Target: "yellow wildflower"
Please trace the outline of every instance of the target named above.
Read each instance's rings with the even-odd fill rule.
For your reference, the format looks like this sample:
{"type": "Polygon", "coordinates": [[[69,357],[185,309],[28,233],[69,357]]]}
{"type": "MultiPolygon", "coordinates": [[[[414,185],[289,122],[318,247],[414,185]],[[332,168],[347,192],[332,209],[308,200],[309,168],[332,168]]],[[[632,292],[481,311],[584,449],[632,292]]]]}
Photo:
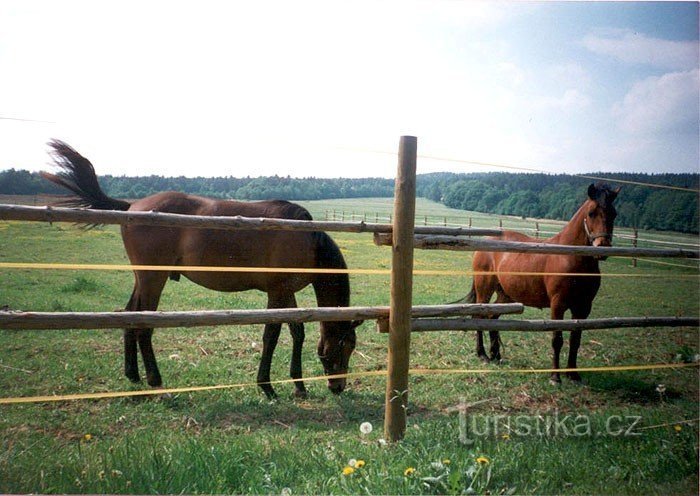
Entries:
{"type": "Polygon", "coordinates": [[[510,435],[508,434],[503,434],[502,437],[503,440],[508,440],[510,439],[510,435]]]}
{"type": "Polygon", "coordinates": [[[404,472],[404,476],[408,477],[412,475],[416,472],[416,469],[413,467],[407,467],[404,472]]]}
{"type": "Polygon", "coordinates": [[[355,469],[354,468],[350,466],[346,466],[343,470],[342,473],[344,476],[348,476],[354,473],[355,469]]]}
{"type": "Polygon", "coordinates": [[[449,465],[451,462],[451,460],[449,459],[443,459],[442,461],[443,465],[449,465]]]}
{"type": "Polygon", "coordinates": [[[489,464],[490,462],[491,461],[487,458],[483,456],[481,456],[476,458],[476,462],[479,464],[489,464]]]}
{"type": "Polygon", "coordinates": [[[674,425],[674,428],[675,432],[681,432],[682,428],[681,425],[674,425]]]}
{"type": "Polygon", "coordinates": [[[355,464],[355,468],[361,468],[365,466],[365,461],[361,459],[357,459],[355,464]]]}
{"type": "Polygon", "coordinates": [[[83,438],[86,441],[90,441],[92,439],[92,435],[88,433],[89,434],[85,434],[83,438]]]}

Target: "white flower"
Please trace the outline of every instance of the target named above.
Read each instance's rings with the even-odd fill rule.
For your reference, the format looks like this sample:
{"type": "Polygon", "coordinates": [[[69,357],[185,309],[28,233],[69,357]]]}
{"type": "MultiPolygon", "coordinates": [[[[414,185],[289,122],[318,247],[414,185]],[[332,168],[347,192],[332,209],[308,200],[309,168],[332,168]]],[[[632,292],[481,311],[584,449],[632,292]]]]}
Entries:
{"type": "Polygon", "coordinates": [[[290,488],[288,487],[284,487],[281,491],[281,496],[291,496],[292,492],[290,488]]]}
{"type": "Polygon", "coordinates": [[[357,460],[353,458],[348,461],[348,466],[355,468],[356,464],[357,464],[357,460]]]}
{"type": "Polygon", "coordinates": [[[362,434],[366,435],[371,433],[373,429],[372,423],[368,422],[363,422],[360,426],[360,430],[362,434]]]}
{"type": "Polygon", "coordinates": [[[379,445],[381,446],[385,446],[387,445],[387,441],[383,438],[380,438],[378,441],[379,445]]]}
{"type": "Polygon", "coordinates": [[[659,394],[663,394],[666,390],[666,386],[663,384],[659,384],[658,386],[657,384],[656,390],[659,394]]]}

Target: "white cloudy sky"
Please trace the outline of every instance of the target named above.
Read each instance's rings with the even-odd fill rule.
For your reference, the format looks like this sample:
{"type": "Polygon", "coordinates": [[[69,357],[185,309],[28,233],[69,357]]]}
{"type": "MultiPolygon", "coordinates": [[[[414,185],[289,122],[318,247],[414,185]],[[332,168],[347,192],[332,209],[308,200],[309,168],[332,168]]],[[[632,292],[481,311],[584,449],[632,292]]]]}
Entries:
{"type": "MultiPolygon", "coordinates": [[[[698,172],[699,138],[698,3],[591,2],[495,3],[432,1],[133,1],[3,0],[0,4],[0,170],[10,168],[37,170],[47,167],[46,140],[62,138],[91,159],[101,174],[345,176],[394,176],[396,157],[355,150],[395,151],[400,134],[418,135],[420,154],[528,167],[554,172],[634,171],[649,172],[698,172]]],[[[485,170],[466,164],[420,159],[418,172],[485,170]]]]}

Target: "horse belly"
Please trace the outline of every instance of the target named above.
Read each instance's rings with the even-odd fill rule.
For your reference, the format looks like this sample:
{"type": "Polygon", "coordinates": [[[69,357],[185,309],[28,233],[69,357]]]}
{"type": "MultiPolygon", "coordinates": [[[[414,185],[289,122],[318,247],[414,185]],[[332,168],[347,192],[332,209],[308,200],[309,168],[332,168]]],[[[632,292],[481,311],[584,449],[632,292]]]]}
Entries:
{"type": "Polygon", "coordinates": [[[543,276],[526,274],[518,275],[517,272],[534,273],[540,273],[545,271],[538,262],[533,264],[532,254],[505,254],[499,258],[497,271],[503,273],[498,275],[498,281],[505,294],[513,300],[527,306],[538,308],[546,308],[550,306],[550,301],[545,281],[543,276]]]}

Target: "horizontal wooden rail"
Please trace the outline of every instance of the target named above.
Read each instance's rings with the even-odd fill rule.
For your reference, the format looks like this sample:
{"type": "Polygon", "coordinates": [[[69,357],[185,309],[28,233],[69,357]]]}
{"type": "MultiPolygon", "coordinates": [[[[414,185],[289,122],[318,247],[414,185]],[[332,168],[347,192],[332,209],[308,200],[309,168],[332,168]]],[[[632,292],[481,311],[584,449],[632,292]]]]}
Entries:
{"type": "Polygon", "coordinates": [[[670,327],[700,327],[700,319],[689,317],[620,317],[618,318],[609,318],[578,320],[507,320],[485,319],[417,319],[413,321],[412,332],[423,332],[452,330],[467,331],[520,331],[537,332],[583,330],[597,330],[623,328],[670,327]]]}
{"type": "MultiPolygon", "coordinates": [[[[0,329],[24,330],[144,328],[187,327],[205,326],[327,321],[389,319],[389,307],[322,307],[314,308],[209,311],[158,312],[147,311],[139,312],[34,312],[0,311],[0,329]]],[[[523,313],[523,305],[518,303],[509,304],[468,304],[415,306],[412,310],[412,317],[447,317],[490,314],[497,315],[519,313],[523,313]]]]}
{"type": "MultiPolygon", "coordinates": [[[[311,221],[269,218],[250,218],[238,216],[203,216],[153,212],[109,211],[54,207],[38,207],[0,204],[0,220],[10,220],[52,222],[70,222],[82,224],[101,224],[146,225],[164,227],[197,228],[233,230],[278,230],[317,231],[391,233],[393,225],[361,222],[311,221]]],[[[501,230],[458,227],[416,226],[415,232],[421,234],[480,236],[500,235],[501,230]]]]}
{"type": "MultiPolygon", "coordinates": [[[[596,256],[641,257],[678,258],[700,258],[700,251],[696,250],[676,248],[670,249],[637,248],[627,247],[601,247],[562,245],[543,243],[538,243],[503,241],[487,239],[476,239],[448,236],[414,236],[414,247],[420,249],[452,250],[457,251],[484,251],[552,254],[558,254],[584,256],[596,256]]],[[[391,235],[378,233],[374,237],[375,244],[379,246],[390,246],[392,241],[391,235]]]]}

